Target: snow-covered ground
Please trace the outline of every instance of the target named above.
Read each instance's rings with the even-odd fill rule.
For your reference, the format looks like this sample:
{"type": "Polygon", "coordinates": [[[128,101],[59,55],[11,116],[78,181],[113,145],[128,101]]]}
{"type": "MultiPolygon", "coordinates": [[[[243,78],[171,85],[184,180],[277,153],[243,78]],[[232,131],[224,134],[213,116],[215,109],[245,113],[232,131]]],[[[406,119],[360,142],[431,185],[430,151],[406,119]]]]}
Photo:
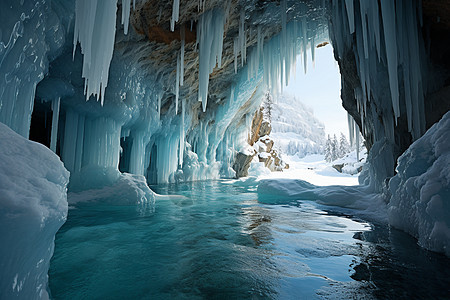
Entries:
{"type": "MultiPolygon", "coordinates": [[[[319,186],[341,185],[348,186],[358,185],[358,174],[354,175],[340,173],[331,166],[335,163],[329,163],[324,160],[324,155],[318,154],[313,154],[300,158],[297,156],[283,156],[283,158],[289,165],[289,169],[286,169],[281,172],[272,172],[265,170],[263,164],[257,162],[253,162],[249,172],[253,176],[257,176],[259,180],[266,179],[280,179],[284,178],[289,179],[297,179],[304,180],[312,184],[319,186]]],[[[352,154],[349,158],[353,158],[352,154]]]]}

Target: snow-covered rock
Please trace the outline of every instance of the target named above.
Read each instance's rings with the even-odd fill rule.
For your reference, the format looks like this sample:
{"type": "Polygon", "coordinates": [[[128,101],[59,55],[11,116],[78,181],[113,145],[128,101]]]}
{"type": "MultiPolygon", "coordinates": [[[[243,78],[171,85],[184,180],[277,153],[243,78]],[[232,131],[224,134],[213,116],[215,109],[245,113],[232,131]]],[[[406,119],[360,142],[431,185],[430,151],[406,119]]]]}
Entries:
{"type": "Polygon", "coordinates": [[[447,112],[439,123],[435,124],[402,155],[398,158],[397,174],[389,181],[389,189],[392,194],[389,204],[389,220],[392,225],[405,231],[416,237],[421,246],[431,250],[444,253],[450,257],[450,112],[447,112]]]}
{"type": "Polygon", "coordinates": [[[0,299],[45,299],[49,297],[47,289],[49,263],[53,252],[55,234],[66,220],[68,208],[67,199],[67,186],[69,178],[69,173],[55,154],[43,145],[25,139],[14,132],[4,124],[0,123],[0,299]]]}

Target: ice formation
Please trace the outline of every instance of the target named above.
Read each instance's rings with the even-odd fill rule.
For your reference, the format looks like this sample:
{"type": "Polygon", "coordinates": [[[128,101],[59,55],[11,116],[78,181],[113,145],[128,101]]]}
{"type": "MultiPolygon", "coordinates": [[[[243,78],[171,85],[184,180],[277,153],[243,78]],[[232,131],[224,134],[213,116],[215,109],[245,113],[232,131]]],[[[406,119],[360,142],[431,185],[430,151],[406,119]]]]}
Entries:
{"type": "Polygon", "coordinates": [[[448,202],[450,198],[450,134],[450,113],[446,112],[442,120],[435,124],[419,139],[413,143],[410,147],[398,160],[397,173],[389,182],[389,189],[392,194],[388,207],[388,214],[390,224],[409,233],[417,238],[420,245],[425,248],[450,255],[450,227],[448,223],[450,216],[450,207],[448,202]]]}
{"type": "Polygon", "coordinates": [[[216,65],[220,68],[222,64],[222,57],[223,39],[225,16],[224,11],[220,9],[213,9],[202,14],[199,19],[199,23],[197,26],[197,36],[199,47],[199,92],[198,100],[202,102],[203,111],[206,111],[208,96],[208,91],[209,77],[216,65]]]}
{"type": "Polygon", "coordinates": [[[375,128],[375,135],[380,138],[385,137],[393,141],[393,131],[398,119],[402,114],[406,115],[408,122],[408,128],[414,140],[420,137],[425,132],[424,109],[424,95],[427,93],[423,78],[426,78],[426,70],[424,61],[425,53],[424,41],[421,37],[421,1],[395,1],[383,0],[378,3],[374,1],[332,0],[332,7],[333,13],[332,20],[333,34],[332,41],[339,56],[344,55],[348,50],[354,51],[362,88],[355,90],[355,94],[361,119],[363,133],[367,130],[363,119],[372,117],[367,113],[367,103],[371,101],[382,103],[384,128],[375,128]],[[389,92],[388,96],[384,91],[384,76],[388,77],[389,92]],[[352,44],[352,34],[356,36],[356,44],[352,44]],[[384,70],[380,69],[380,65],[384,66],[384,70]],[[390,99],[390,104],[384,99],[390,99]],[[345,10],[341,9],[345,6],[345,10]]]}
{"type": "Polygon", "coordinates": [[[25,139],[14,132],[4,124],[0,123],[0,238],[1,242],[0,251],[0,299],[48,299],[47,285],[48,279],[47,273],[54,247],[54,236],[66,219],[68,207],[67,202],[67,186],[69,179],[69,174],[57,156],[43,145],[25,139]]]}
{"type": "MultiPolygon", "coordinates": [[[[247,149],[248,133],[254,111],[260,106],[267,88],[275,97],[287,83],[298,57],[303,61],[305,73],[307,59],[315,59],[315,45],[328,39],[327,30],[329,26],[336,57],[341,57],[350,51],[355,57],[360,86],[353,89],[359,117],[349,121],[353,130],[373,134],[372,158],[370,186],[381,192],[385,178],[393,176],[394,126],[405,115],[413,139],[418,139],[425,131],[423,100],[426,93],[424,58],[420,1],[368,1],[332,0],[330,7],[331,22],[328,26],[325,1],[268,1],[256,16],[249,8],[253,2],[220,2],[198,0],[198,14],[191,16],[191,29],[196,30],[197,43],[187,30],[179,0],[171,1],[172,11],[164,15],[163,7],[155,7],[155,22],[174,37],[167,44],[151,40],[147,24],[139,17],[130,19],[131,1],[124,0],[30,1],[3,0],[0,5],[1,13],[9,16],[2,22],[0,38],[0,121],[24,137],[28,137],[33,113],[52,114],[52,126],[43,125],[38,129],[50,137],[49,147],[60,156],[71,175],[69,189],[76,193],[88,189],[107,190],[115,183],[139,186],[143,178],[152,183],[166,183],[181,180],[198,180],[235,176],[232,167],[236,154],[247,149]],[[370,123],[378,118],[371,103],[377,103],[382,121],[370,123]],[[117,20],[117,9],[121,9],[121,20],[117,20]],[[175,31],[175,24],[180,28],[180,38],[175,31]],[[85,101],[95,95],[99,101],[85,101]],[[73,50],[68,46],[73,40],[73,50]]],[[[142,9],[146,1],[133,2],[133,8],[142,9]]],[[[137,191],[137,198],[145,194],[137,191]]]]}

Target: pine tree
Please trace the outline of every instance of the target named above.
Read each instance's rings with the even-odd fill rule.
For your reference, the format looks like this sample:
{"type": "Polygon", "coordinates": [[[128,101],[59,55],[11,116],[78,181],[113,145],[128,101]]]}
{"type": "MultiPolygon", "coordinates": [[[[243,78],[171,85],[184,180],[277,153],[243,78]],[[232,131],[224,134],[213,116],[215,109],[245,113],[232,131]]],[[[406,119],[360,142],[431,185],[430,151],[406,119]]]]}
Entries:
{"type": "Polygon", "coordinates": [[[339,148],[338,145],[338,141],[336,136],[334,133],[334,136],[332,140],[331,141],[331,157],[332,161],[338,159],[338,152],[339,148]]]}
{"type": "Polygon", "coordinates": [[[345,156],[346,154],[350,152],[350,145],[345,136],[341,131],[341,134],[339,144],[339,157],[341,158],[345,156]]]}
{"type": "Polygon", "coordinates": [[[270,92],[266,92],[265,96],[264,105],[266,117],[268,118],[269,122],[271,122],[271,116],[273,100],[271,95],[270,92]]]}
{"type": "Polygon", "coordinates": [[[332,143],[329,134],[325,144],[325,161],[330,162],[332,161],[332,143]]]}

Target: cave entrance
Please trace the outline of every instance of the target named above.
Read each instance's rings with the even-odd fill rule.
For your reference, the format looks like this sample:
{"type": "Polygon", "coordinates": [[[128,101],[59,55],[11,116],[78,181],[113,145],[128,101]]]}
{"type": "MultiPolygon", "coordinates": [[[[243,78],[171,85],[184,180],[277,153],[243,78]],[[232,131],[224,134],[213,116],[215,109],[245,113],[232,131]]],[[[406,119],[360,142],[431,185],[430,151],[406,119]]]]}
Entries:
{"type": "Polygon", "coordinates": [[[348,114],[342,106],[340,94],[341,86],[341,77],[338,64],[334,58],[332,45],[327,42],[316,45],[314,61],[309,59],[305,67],[303,58],[298,57],[295,71],[291,74],[289,82],[281,94],[274,99],[266,96],[264,108],[269,116],[272,127],[270,135],[274,142],[274,148],[280,152],[282,159],[289,167],[279,174],[271,174],[272,176],[298,178],[302,179],[317,185],[358,185],[357,177],[365,158],[363,152],[360,159],[355,143],[362,139],[349,140],[349,129],[348,114]]]}

